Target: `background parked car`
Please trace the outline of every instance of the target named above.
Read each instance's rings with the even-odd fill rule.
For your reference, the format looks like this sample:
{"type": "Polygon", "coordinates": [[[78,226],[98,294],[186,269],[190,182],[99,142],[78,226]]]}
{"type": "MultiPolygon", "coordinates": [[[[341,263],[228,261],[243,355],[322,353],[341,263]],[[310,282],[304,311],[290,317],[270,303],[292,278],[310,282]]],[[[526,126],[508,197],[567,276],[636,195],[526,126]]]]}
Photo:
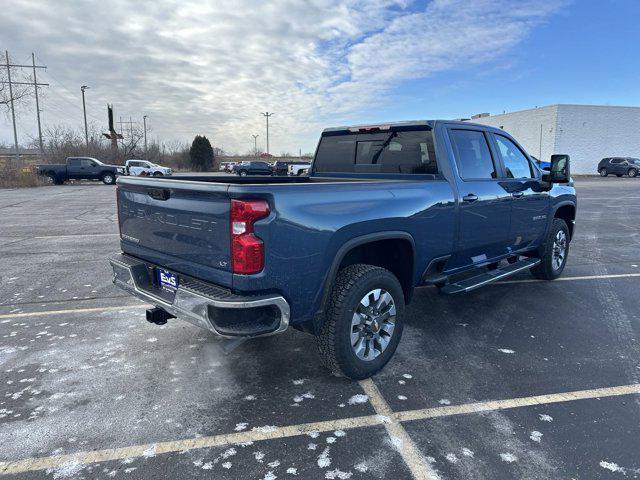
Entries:
{"type": "Polygon", "coordinates": [[[274,165],[274,169],[273,174],[276,175],[287,175],[289,170],[289,166],[294,165],[302,165],[306,167],[310,167],[308,162],[293,161],[276,161],[274,165]]]}
{"type": "Polygon", "coordinates": [[[44,176],[52,183],[58,185],[63,183],[68,180],[76,179],[89,180],[100,180],[106,184],[114,184],[118,175],[125,174],[125,167],[114,165],[107,165],[94,158],[88,157],[68,157],[65,164],[40,164],[35,166],[36,170],[38,174],[44,176]]]}
{"type": "Polygon", "coordinates": [[[539,159],[533,156],[530,157],[535,161],[535,162],[541,170],[548,171],[550,170],[551,163],[550,162],[542,161],[539,159]]]}
{"type": "Polygon", "coordinates": [[[233,172],[241,176],[254,175],[271,175],[273,170],[271,165],[269,163],[260,161],[244,161],[237,164],[233,167],[233,172]]]}
{"type": "Polygon", "coordinates": [[[630,177],[636,177],[640,171],[640,159],[629,157],[608,157],[601,160],[598,165],[598,172],[603,178],[610,174],[614,174],[619,177],[626,175],[630,177]]]}
{"type": "Polygon", "coordinates": [[[141,175],[158,176],[165,176],[172,175],[172,169],[167,167],[160,166],[149,161],[143,160],[130,159],[125,161],[125,166],[127,174],[137,176],[141,175]]]}
{"type": "Polygon", "coordinates": [[[288,174],[294,176],[299,176],[303,175],[307,173],[310,167],[310,163],[299,163],[295,164],[289,165],[288,170],[288,174]]]}
{"type": "Polygon", "coordinates": [[[236,162],[221,162],[219,169],[220,171],[229,172],[229,173],[233,171],[233,167],[238,163],[236,162]]]}

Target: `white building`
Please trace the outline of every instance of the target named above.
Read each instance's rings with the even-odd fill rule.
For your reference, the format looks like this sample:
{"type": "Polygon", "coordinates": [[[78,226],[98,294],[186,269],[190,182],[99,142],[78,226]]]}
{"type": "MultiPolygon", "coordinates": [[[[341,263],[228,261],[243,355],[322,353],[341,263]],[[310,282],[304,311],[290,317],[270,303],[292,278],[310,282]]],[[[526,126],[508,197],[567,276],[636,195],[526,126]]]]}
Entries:
{"type": "Polygon", "coordinates": [[[570,154],[572,173],[585,174],[596,174],[598,161],[606,157],[619,156],[640,157],[640,107],[575,105],[560,104],[496,115],[473,117],[471,122],[494,126],[505,130],[520,142],[530,154],[544,161],[549,161],[551,155],[558,153],[570,154]]]}

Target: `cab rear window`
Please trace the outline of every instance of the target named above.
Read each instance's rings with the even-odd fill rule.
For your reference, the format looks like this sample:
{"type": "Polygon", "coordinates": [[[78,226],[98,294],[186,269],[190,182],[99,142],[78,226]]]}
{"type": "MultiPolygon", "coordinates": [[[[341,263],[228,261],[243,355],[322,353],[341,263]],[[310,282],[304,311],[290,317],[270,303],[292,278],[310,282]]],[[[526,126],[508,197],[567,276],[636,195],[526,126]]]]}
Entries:
{"type": "Polygon", "coordinates": [[[318,147],[314,164],[316,173],[382,173],[405,174],[439,174],[434,148],[432,130],[408,130],[404,131],[378,132],[374,133],[348,133],[335,135],[323,136],[318,147]]]}

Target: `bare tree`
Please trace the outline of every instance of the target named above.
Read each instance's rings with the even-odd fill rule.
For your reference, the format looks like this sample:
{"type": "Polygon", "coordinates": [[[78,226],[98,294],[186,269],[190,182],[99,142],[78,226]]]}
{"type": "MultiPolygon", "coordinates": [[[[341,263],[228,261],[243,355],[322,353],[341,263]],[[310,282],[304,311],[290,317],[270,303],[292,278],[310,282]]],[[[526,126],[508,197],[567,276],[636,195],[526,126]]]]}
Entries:
{"type": "MultiPolygon", "coordinates": [[[[0,67],[0,107],[6,115],[10,113],[10,108],[11,98],[9,92],[8,77],[6,67],[0,67]]],[[[34,96],[34,88],[28,85],[12,85],[12,90],[14,106],[22,104],[28,99],[34,96]]],[[[12,81],[18,82],[31,82],[33,81],[31,77],[22,73],[21,71],[14,69],[12,71],[12,81]]]]}

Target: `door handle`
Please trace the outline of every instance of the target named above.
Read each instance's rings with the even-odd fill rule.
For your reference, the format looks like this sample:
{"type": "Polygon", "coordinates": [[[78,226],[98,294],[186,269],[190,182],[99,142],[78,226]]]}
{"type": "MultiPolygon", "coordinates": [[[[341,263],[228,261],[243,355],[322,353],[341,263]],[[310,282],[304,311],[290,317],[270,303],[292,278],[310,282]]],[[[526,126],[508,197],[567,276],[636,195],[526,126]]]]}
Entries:
{"type": "Polygon", "coordinates": [[[514,192],[513,194],[512,192],[512,197],[517,198],[519,198],[523,196],[524,194],[524,192],[514,192]]]}
{"type": "Polygon", "coordinates": [[[478,200],[478,196],[474,194],[468,194],[463,197],[462,200],[466,202],[474,202],[478,200]]]}

